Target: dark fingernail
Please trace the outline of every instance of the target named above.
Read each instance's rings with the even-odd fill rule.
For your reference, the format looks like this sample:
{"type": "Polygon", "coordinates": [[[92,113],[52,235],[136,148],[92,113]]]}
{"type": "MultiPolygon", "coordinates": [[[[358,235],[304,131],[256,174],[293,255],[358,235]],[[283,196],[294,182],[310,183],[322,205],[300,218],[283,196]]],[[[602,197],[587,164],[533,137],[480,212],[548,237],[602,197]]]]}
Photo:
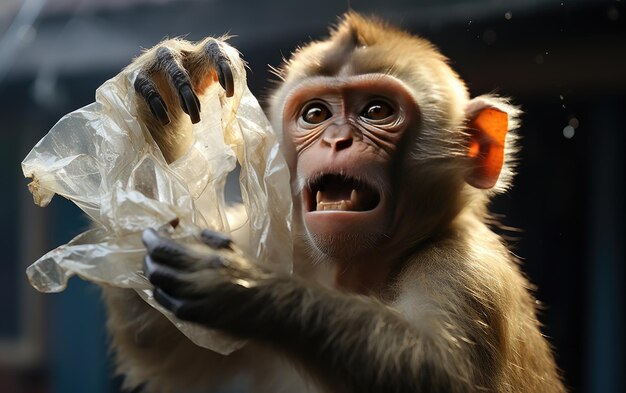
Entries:
{"type": "Polygon", "coordinates": [[[223,72],[220,70],[219,69],[217,73],[218,75],[218,80],[223,89],[226,90],[226,87],[224,79],[223,72]]]}
{"type": "Polygon", "coordinates": [[[227,236],[221,233],[213,231],[208,230],[204,229],[200,234],[202,241],[209,246],[213,248],[218,249],[231,248],[232,240],[227,236]]]}
{"type": "Polygon", "coordinates": [[[152,97],[149,102],[149,106],[152,113],[161,123],[162,125],[166,125],[170,123],[170,119],[168,115],[166,105],[160,97],[152,97]]]}
{"type": "Polygon", "coordinates": [[[179,91],[181,102],[182,109],[189,115],[193,124],[199,123],[200,119],[199,112],[200,114],[199,101],[193,91],[189,85],[186,84],[181,87],[179,91]]]}
{"type": "Polygon", "coordinates": [[[221,85],[225,91],[227,97],[232,97],[234,93],[234,83],[233,78],[232,71],[228,62],[226,61],[220,61],[218,64],[218,79],[221,85]]]}

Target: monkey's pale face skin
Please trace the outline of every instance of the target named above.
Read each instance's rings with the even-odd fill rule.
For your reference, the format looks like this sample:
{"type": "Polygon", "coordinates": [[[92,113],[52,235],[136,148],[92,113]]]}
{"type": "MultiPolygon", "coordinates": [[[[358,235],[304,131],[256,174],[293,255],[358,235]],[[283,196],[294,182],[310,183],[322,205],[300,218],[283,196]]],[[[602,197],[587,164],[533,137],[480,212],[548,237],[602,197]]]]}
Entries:
{"type": "Polygon", "coordinates": [[[391,236],[389,230],[399,196],[394,194],[400,192],[396,186],[400,174],[394,173],[400,142],[409,126],[417,122],[419,109],[404,86],[393,77],[382,74],[367,74],[357,76],[335,77],[317,77],[306,80],[295,88],[288,97],[284,109],[284,127],[287,141],[291,143],[296,157],[295,178],[298,201],[301,205],[304,225],[316,247],[325,254],[336,257],[353,256],[369,252],[391,236]]]}

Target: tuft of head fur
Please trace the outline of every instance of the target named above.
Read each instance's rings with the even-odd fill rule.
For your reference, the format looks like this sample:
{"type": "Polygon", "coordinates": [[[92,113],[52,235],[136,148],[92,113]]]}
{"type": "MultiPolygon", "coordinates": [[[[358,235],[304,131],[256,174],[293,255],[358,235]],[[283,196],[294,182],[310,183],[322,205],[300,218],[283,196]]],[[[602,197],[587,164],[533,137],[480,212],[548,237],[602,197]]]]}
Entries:
{"type": "Polygon", "coordinates": [[[321,41],[313,41],[303,47],[297,49],[279,71],[282,78],[287,83],[292,80],[315,76],[333,76],[345,74],[360,74],[377,72],[391,74],[401,77],[411,74],[414,68],[410,60],[397,55],[404,53],[410,57],[412,53],[420,52],[423,56],[423,61],[446,61],[445,57],[428,41],[389,25],[375,18],[366,18],[354,12],[349,12],[342,17],[338,25],[331,29],[329,38],[321,41]],[[375,52],[378,56],[368,56],[375,52]]]}

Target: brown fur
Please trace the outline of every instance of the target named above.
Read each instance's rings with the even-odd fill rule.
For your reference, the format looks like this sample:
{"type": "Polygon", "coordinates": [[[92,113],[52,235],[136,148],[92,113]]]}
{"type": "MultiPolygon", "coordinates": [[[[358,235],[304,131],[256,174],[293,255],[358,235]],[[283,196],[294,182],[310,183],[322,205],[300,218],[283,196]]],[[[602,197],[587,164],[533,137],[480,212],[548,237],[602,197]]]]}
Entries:
{"type": "MultiPolygon", "coordinates": [[[[337,326],[337,331],[326,338],[325,345],[336,345],[337,361],[353,349],[367,347],[373,358],[384,362],[389,375],[382,374],[374,376],[381,386],[397,383],[388,379],[396,371],[408,381],[422,381],[425,391],[447,385],[447,391],[528,392],[564,392],[548,343],[542,336],[529,283],[520,271],[518,263],[498,236],[487,227],[487,204],[491,195],[508,187],[511,180],[515,135],[509,132],[507,161],[499,182],[493,190],[477,190],[463,182],[469,167],[465,155],[468,139],[465,129],[467,118],[484,106],[496,107],[509,113],[511,131],[517,127],[518,110],[501,98],[488,96],[470,100],[464,84],[439,52],[428,41],[349,12],[327,40],[312,43],[296,51],[281,72],[282,83],[272,98],[271,116],[277,130],[282,130],[283,104],[297,85],[313,76],[337,77],[367,73],[384,73],[397,78],[407,86],[420,108],[420,125],[409,144],[403,181],[410,186],[411,204],[398,208],[397,228],[382,252],[394,268],[386,274],[383,290],[369,292],[370,299],[333,290],[319,290],[332,302],[333,320],[312,320],[307,327],[314,331],[322,326],[337,326]],[[361,311],[381,317],[369,320],[359,329],[340,329],[354,318],[358,319],[361,311]],[[403,222],[404,209],[416,209],[422,220],[412,223],[403,222]],[[389,335],[395,329],[420,332],[405,342],[397,342],[402,336],[389,335]],[[404,371],[404,361],[417,366],[404,371]]],[[[113,338],[119,372],[126,376],[125,386],[131,388],[145,383],[146,391],[167,392],[191,388],[214,389],[241,372],[248,376],[254,392],[276,392],[317,391],[318,385],[297,373],[295,363],[317,368],[310,354],[299,354],[297,363],[287,362],[279,352],[254,342],[226,358],[193,345],[164,318],[141,301],[132,291],[104,288],[109,317],[108,326],[113,338]]],[[[296,275],[331,287],[336,284],[324,271],[334,272],[343,263],[314,251],[304,232],[296,202],[296,275]]],[[[145,107],[140,117],[157,136],[157,142],[170,159],[180,153],[179,137],[172,137],[181,126],[178,112],[167,130],[156,124],[145,107]]],[[[171,114],[177,106],[176,97],[166,97],[171,114]]],[[[304,316],[316,305],[304,302],[300,313],[304,316]]],[[[149,64],[149,53],[137,59],[139,67],[149,64]]],[[[333,386],[326,377],[314,373],[328,388],[333,386]]],[[[351,391],[340,380],[333,388],[351,391]]],[[[170,41],[163,44],[175,48],[185,44],[170,41]]],[[[161,89],[167,89],[167,84],[156,76],[161,89]]],[[[349,369],[351,364],[339,364],[349,369]]]]}

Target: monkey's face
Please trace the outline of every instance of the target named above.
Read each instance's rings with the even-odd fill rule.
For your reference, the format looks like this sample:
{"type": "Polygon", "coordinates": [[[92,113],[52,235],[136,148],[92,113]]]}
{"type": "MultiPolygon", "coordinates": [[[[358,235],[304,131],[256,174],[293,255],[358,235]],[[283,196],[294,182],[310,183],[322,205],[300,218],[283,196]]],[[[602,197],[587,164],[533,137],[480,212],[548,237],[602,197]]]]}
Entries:
{"type": "Polygon", "coordinates": [[[398,198],[397,175],[393,171],[401,153],[399,149],[400,142],[409,126],[417,122],[418,109],[406,88],[395,78],[382,74],[366,74],[357,76],[337,77],[311,77],[298,84],[288,95],[283,112],[283,126],[286,140],[296,160],[292,164],[296,193],[296,203],[301,203],[302,219],[310,239],[319,250],[328,255],[338,257],[353,256],[370,251],[388,237],[398,198]]]}

